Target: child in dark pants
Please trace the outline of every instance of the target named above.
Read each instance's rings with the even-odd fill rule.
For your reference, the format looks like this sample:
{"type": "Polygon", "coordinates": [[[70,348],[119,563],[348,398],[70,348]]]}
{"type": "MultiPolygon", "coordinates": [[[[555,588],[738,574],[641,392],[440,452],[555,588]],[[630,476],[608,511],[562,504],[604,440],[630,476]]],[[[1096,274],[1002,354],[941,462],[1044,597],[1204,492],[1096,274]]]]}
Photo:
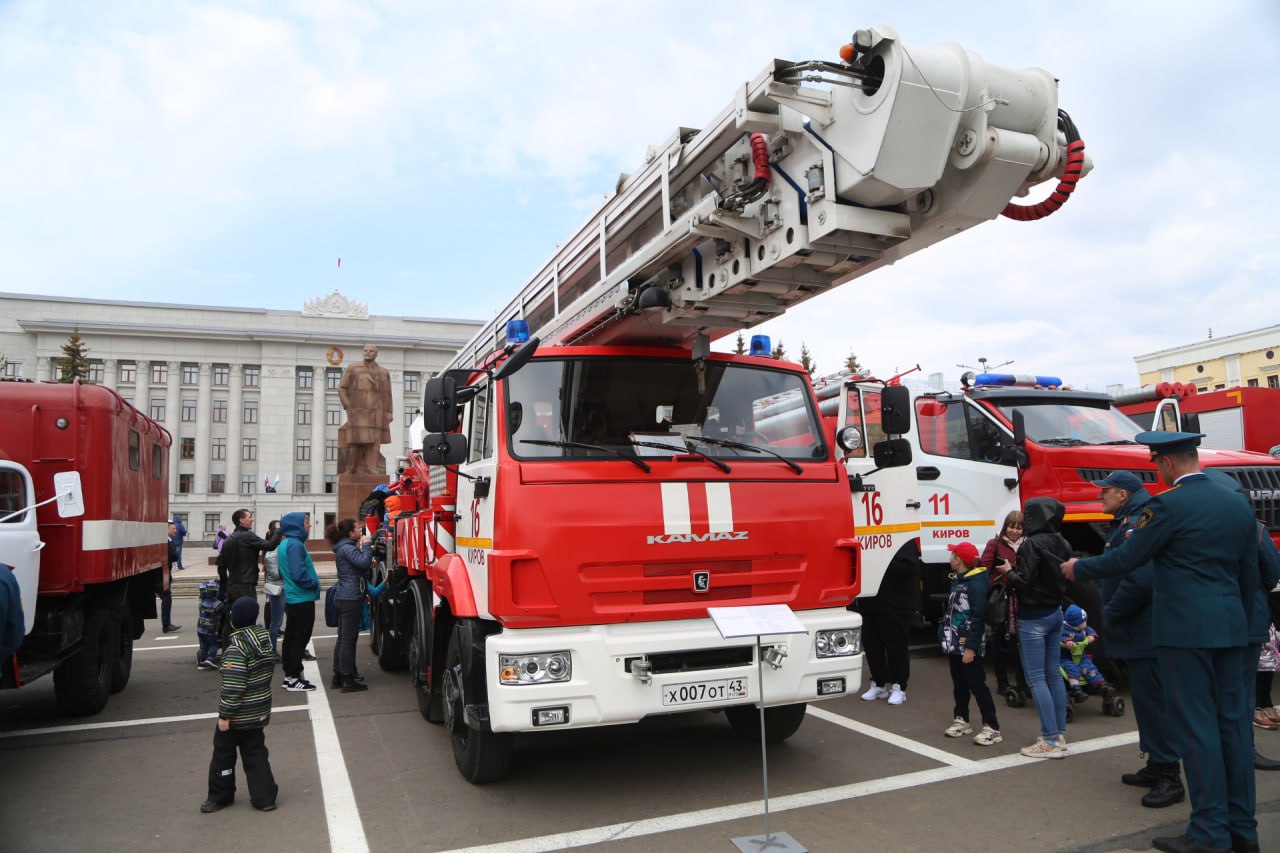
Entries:
{"type": "Polygon", "coordinates": [[[217,581],[209,580],[200,584],[199,592],[198,618],[196,631],[199,644],[197,654],[197,668],[204,670],[218,670],[218,639],[221,629],[224,606],[219,597],[220,586],[217,581]]]}
{"type": "Polygon", "coordinates": [[[270,721],[274,656],[267,628],[256,624],[259,608],[255,598],[242,597],[234,602],[230,609],[231,636],[223,657],[219,717],[215,733],[208,780],[208,799],[200,806],[203,813],[215,812],[231,804],[236,794],[235,771],[237,748],[243,762],[252,806],[263,811],[275,810],[278,788],[272,773],[265,741],[265,727],[270,721]]]}
{"type": "Polygon", "coordinates": [[[972,740],[981,747],[1003,742],[992,696],[986,684],[982,656],[984,649],[985,613],[990,585],[987,569],[977,565],[980,553],[972,543],[964,542],[947,546],[951,554],[952,582],[945,615],[939,630],[942,649],[948,655],[955,703],[953,723],[944,731],[948,737],[959,737],[973,732],[969,720],[969,701],[971,696],[976,700],[984,727],[972,740]]]}

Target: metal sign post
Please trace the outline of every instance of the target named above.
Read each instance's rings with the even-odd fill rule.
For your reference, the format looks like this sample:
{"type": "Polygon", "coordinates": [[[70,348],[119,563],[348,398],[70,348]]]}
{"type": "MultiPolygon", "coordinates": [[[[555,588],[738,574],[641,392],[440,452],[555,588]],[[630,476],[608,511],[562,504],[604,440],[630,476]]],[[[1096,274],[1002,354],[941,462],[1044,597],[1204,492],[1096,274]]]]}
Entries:
{"type": "MultiPolygon", "coordinates": [[[[785,832],[773,833],[770,828],[763,666],[767,657],[762,640],[764,635],[807,634],[805,627],[786,605],[758,605],[737,607],[710,607],[707,612],[723,638],[732,638],[754,636],[756,645],[759,721],[761,748],[764,803],[764,834],[760,836],[747,836],[730,839],[741,853],[758,853],[762,851],[778,851],[782,853],[808,853],[807,849],[785,832]]],[[[781,668],[786,653],[771,645],[768,653],[770,666],[776,669],[781,668]]]]}

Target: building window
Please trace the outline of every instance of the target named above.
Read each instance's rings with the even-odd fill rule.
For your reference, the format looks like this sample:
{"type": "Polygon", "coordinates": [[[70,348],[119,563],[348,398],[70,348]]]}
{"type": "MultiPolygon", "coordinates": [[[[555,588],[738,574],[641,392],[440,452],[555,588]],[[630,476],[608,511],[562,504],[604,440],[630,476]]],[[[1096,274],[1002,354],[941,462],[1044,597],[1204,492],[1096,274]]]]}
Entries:
{"type": "Polygon", "coordinates": [[[1259,387],[1259,380],[1256,378],[1249,378],[1247,381],[1247,387],[1259,387]]]}
{"type": "Polygon", "coordinates": [[[1275,374],[1267,375],[1267,388],[1275,388],[1280,387],[1280,375],[1275,374]]]}
{"type": "Polygon", "coordinates": [[[227,400],[212,400],[212,421],[216,423],[226,423],[228,418],[228,411],[229,405],[227,400]]]}
{"type": "Polygon", "coordinates": [[[326,474],[324,478],[324,494],[336,494],[337,475],[333,474],[326,474]]]}
{"type": "Polygon", "coordinates": [[[305,494],[310,492],[310,479],[309,475],[301,474],[295,476],[295,487],[294,492],[297,494],[305,494]]]}
{"type": "Polygon", "coordinates": [[[213,385],[218,386],[229,386],[230,370],[229,365],[221,364],[219,365],[214,365],[212,373],[213,379],[213,385]]]}
{"type": "Polygon", "coordinates": [[[198,385],[199,379],[199,369],[196,364],[181,364],[181,385],[190,386],[198,385]]]}
{"type": "Polygon", "coordinates": [[[181,494],[191,494],[193,490],[193,474],[185,473],[179,474],[178,492],[181,494]]]}
{"type": "Polygon", "coordinates": [[[191,437],[182,437],[180,440],[180,460],[193,460],[195,457],[195,439],[191,437]]]}
{"type": "Polygon", "coordinates": [[[212,538],[216,535],[220,522],[220,513],[205,513],[204,518],[204,534],[208,537],[212,538]]]}
{"type": "Polygon", "coordinates": [[[257,461],[257,447],[255,439],[244,439],[242,442],[242,461],[257,461]]]}
{"type": "Polygon", "coordinates": [[[314,382],[314,372],[313,368],[307,367],[299,367],[296,371],[296,387],[299,389],[312,389],[314,382]]]}
{"type": "Polygon", "coordinates": [[[260,384],[260,378],[261,372],[260,367],[254,366],[247,366],[243,368],[243,383],[244,387],[258,387],[260,384]]]}
{"type": "Polygon", "coordinates": [[[420,373],[414,372],[406,372],[404,375],[404,391],[407,393],[417,393],[419,388],[420,373]]]}
{"type": "Polygon", "coordinates": [[[404,415],[405,419],[403,423],[407,425],[413,423],[419,412],[419,409],[416,405],[410,404],[405,406],[404,415]]]}
{"type": "Polygon", "coordinates": [[[312,418],[312,408],[310,403],[304,402],[298,402],[296,412],[296,423],[300,425],[307,425],[311,424],[312,418]]]}
{"type": "Polygon", "coordinates": [[[246,475],[241,475],[239,491],[239,495],[253,495],[256,481],[256,476],[251,474],[246,475]]]}
{"type": "Polygon", "coordinates": [[[225,474],[221,473],[210,474],[209,494],[221,494],[225,493],[225,474]]]}
{"type": "Polygon", "coordinates": [[[164,421],[166,416],[166,402],[164,398],[152,398],[150,401],[150,416],[152,420],[159,422],[164,421]]]}
{"type": "Polygon", "coordinates": [[[5,378],[13,379],[22,377],[22,362],[9,361],[4,364],[2,376],[5,378]]]}
{"type": "Polygon", "coordinates": [[[342,421],[342,409],[340,404],[328,403],[326,406],[326,425],[340,425],[342,421]]]}
{"type": "Polygon", "coordinates": [[[88,366],[86,380],[91,383],[100,384],[105,380],[105,364],[101,361],[91,361],[88,366]]]}
{"type": "Polygon", "coordinates": [[[327,390],[338,390],[340,386],[342,373],[341,369],[326,369],[325,377],[326,387],[327,390]]]}
{"type": "Polygon", "coordinates": [[[163,384],[167,383],[168,377],[168,363],[151,363],[150,368],[151,384],[163,384]]]}
{"type": "Polygon", "coordinates": [[[295,453],[295,461],[309,461],[311,457],[311,442],[307,439],[301,439],[297,441],[295,453]]]}
{"type": "Polygon", "coordinates": [[[186,527],[189,522],[189,513],[174,513],[174,519],[182,525],[180,526],[186,527]]]}
{"type": "Polygon", "coordinates": [[[121,362],[119,365],[119,383],[124,384],[134,384],[136,381],[136,362],[121,362]]]}
{"type": "Polygon", "coordinates": [[[336,462],[338,458],[338,443],[336,439],[325,439],[325,461],[330,462],[336,462]]]}
{"type": "Polygon", "coordinates": [[[184,422],[195,422],[197,413],[197,400],[183,399],[181,402],[181,420],[184,422]]]}
{"type": "Polygon", "coordinates": [[[226,441],[225,437],[217,437],[212,439],[211,444],[211,459],[217,461],[224,461],[226,458],[226,441]]]}
{"type": "Polygon", "coordinates": [[[258,401],[254,400],[243,400],[243,422],[246,424],[254,424],[258,423],[258,401]]]}

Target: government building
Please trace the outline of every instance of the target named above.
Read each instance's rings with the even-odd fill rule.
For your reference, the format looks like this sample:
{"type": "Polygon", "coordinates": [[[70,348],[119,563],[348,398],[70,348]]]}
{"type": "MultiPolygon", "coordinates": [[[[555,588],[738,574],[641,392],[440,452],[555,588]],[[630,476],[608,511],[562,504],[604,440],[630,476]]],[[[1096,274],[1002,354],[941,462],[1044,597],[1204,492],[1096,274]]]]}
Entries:
{"type": "Polygon", "coordinates": [[[0,293],[0,354],[5,378],[55,380],[70,336],[78,333],[89,361],[88,380],[114,389],[125,399],[168,429],[173,438],[170,460],[171,512],[184,520],[190,541],[211,541],[220,525],[232,530],[231,514],[241,506],[255,511],[257,532],[264,532],[268,521],[295,510],[311,513],[315,538],[336,515],[337,501],[338,428],[346,419],[337,391],[345,365],[361,362],[364,344],[378,346],[377,362],[390,372],[393,394],[392,442],[381,448],[391,474],[409,447],[409,425],[421,409],[424,385],[480,329],[480,322],[454,319],[370,316],[365,306],[336,292],[307,302],[300,311],[81,299],[0,293]]]}

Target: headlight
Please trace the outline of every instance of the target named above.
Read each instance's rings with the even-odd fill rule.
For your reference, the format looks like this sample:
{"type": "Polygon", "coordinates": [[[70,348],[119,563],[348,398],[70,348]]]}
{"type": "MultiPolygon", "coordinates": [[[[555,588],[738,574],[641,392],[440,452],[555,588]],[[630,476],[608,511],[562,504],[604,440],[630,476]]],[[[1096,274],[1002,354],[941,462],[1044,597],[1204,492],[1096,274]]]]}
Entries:
{"type": "Polygon", "coordinates": [[[570,681],[572,672],[571,655],[567,650],[557,652],[516,655],[499,654],[500,684],[507,685],[541,684],[570,681]]]}
{"type": "Polygon", "coordinates": [[[815,638],[815,650],[818,658],[853,656],[861,653],[861,627],[818,631],[815,638]]]}

